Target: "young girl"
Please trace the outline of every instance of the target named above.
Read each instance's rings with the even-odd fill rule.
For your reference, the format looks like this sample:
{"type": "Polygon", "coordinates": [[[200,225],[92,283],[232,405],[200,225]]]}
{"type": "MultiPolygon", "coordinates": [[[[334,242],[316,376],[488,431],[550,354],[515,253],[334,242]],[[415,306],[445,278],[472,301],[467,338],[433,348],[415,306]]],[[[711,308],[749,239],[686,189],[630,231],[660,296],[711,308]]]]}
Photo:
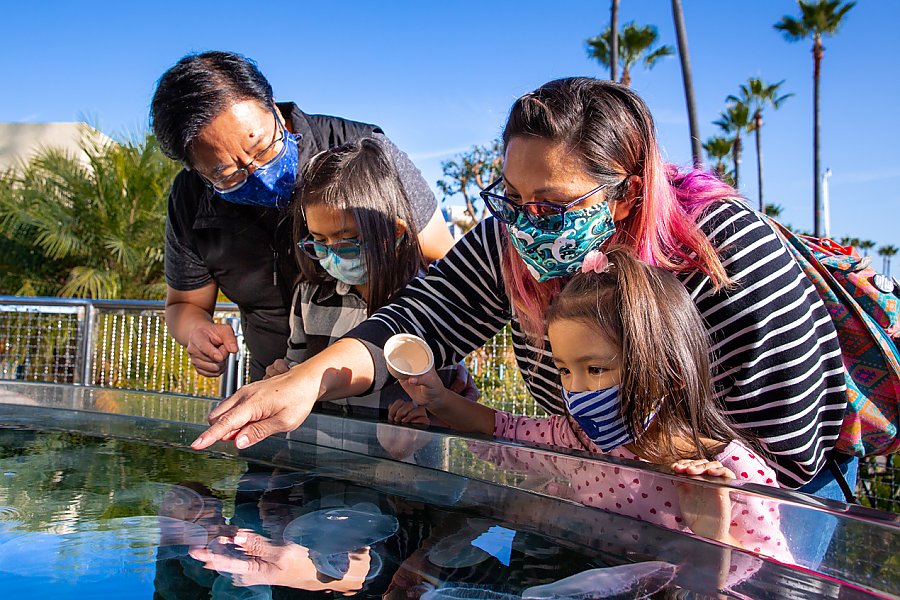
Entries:
{"type": "MultiPolygon", "coordinates": [[[[283,373],[323,350],[388,302],[425,268],[409,201],[391,160],[379,142],[371,138],[364,138],[358,142],[346,144],[321,153],[310,160],[303,172],[302,183],[294,193],[294,237],[301,274],[297,283],[291,311],[291,333],[286,356],[266,368],[266,378],[283,373]]],[[[329,403],[330,408],[349,414],[375,416],[391,393],[375,394],[329,403]]]]}
{"type": "MultiPolygon", "coordinates": [[[[776,486],[774,472],[722,415],[713,393],[710,375],[709,350],[704,325],[683,285],[671,273],[639,261],[624,247],[615,247],[604,253],[594,250],[586,258],[581,272],[573,277],[550,307],[547,330],[568,413],[544,418],[515,416],[464,400],[442,387],[433,372],[402,383],[414,402],[458,430],[597,452],[669,466],[676,473],[740,480],[776,486]]],[[[673,480],[649,474],[620,480],[618,467],[607,473],[565,473],[568,480],[576,482],[580,501],[676,529],[690,528],[697,534],[785,560],[791,559],[779,530],[777,510],[758,500],[744,498],[710,517],[710,511],[729,499],[727,490],[713,490],[702,499],[690,494],[690,486],[676,486],[673,480]]],[[[395,402],[389,409],[389,418],[396,422],[414,422],[414,403],[395,402]]]]}

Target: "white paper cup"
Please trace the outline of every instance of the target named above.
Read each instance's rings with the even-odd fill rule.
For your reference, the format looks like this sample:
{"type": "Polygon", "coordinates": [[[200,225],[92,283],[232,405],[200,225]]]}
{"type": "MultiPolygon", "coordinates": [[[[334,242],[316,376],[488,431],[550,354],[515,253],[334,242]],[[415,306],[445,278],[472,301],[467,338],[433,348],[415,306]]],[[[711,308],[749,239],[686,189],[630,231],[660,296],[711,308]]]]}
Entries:
{"type": "Polygon", "coordinates": [[[411,377],[423,375],[432,369],[434,362],[433,354],[427,343],[420,337],[410,334],[397,334],[388,339],[384,348],[384,353],[388,371],[399,380],[405,380],[411,377]]]}

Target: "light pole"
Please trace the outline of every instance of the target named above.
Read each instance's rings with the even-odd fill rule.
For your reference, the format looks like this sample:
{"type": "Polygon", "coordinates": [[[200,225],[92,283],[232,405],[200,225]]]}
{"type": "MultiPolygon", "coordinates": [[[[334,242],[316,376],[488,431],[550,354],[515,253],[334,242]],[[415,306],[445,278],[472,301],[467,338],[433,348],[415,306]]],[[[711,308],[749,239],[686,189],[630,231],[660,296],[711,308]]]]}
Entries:
{"type": "Polygon", "coordinates": [[[824,230],[823,237],[830,238],[830,208],[829,197],[828,178],[833,174],[830,168],[827,167],[822,177],[822,192],[824,220],[824,230]]]}

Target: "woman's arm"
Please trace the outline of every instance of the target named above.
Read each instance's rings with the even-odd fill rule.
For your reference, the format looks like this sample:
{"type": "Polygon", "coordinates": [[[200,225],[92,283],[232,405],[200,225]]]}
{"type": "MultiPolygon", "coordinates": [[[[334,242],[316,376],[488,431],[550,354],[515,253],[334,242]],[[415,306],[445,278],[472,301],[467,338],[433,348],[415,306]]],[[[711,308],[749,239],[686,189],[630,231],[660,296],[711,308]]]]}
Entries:
{"type": "Polygon", "coordinates": [[[397,333],[415,334],[427,341],[434,354],[436,368],[447,367],[459,362],[473,350],[481,347],[508,323],[512,316],[510,304],[503,285],[500,263],[500,250],[504,233],[495,219],[489,218],[477,225],[454,246],[444,259],[432,265],[425,277],[412,281],[397,299],[347,334],[364,342],[375,359],[375,387],[381,389],[389,377],[381,350],[388,338],[397,333]]]}
{"type": "Polygon", "coordinates": [[[356,340],[344,338],[284,374],[243,386],[232,396],[217,406],[207,418],[212,425],[191,444],[194,449],[203,449],[217,441],[234,439],[237,448],[246,448],[275,433],[291,431],[304,422],[317,400],[333,400],[364,393],[371,387],[374,374],[374,363],[371,355],[363,344],[356,340]]]}
{"type": "Polygon", "coordinates": [[[383,308],[336,343],[284,374],[245,386],[210,413],[211,428],[202,434],[192,446],[200,450],[218,440],[235,439],[239,448],[245,448],[274,433],[293,430],[304,421],[317,400],[331,400],[361,394],[372,388],[380,389],[388,380],[382,349],[385,341],[393,334],[403,331],[416,334],[429,341],[439,367],[455,364],[473,349],[480,347],[506,324],[510,317],[508,300],[503,292],[499,258],[500,228],[491,218],[469,232],[444,259],[430,268],[427,278],[412,281],[397,301],[383,308]]]}

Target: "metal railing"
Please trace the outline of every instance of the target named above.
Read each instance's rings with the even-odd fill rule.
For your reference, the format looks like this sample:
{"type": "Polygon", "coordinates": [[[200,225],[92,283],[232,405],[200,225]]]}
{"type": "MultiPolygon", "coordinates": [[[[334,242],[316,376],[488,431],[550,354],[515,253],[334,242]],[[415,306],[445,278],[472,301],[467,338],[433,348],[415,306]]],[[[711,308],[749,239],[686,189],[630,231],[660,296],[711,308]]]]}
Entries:
{"type": "MultiPolygon", "coordinates": [[[[244,346],[238,307],[233,304],[219,304],[214,315],[215,321],[232,324],[239,342],[240,352],[230,356],[226,374],[217,378],[201,377],[192,367],[186,351],[168,333],[164,318],[164,303],[151,301],[85,300],[0,296],[0,379],[80,384],[113,388],[164,392],[209,397],[226,397],[248,380],[249,354],[244,346]]],[[[511,336],[507,328],[465,359],[486,404],[516,414],[539,415],[544,413],[528,393],[514,358],[511,336]]],[[[900,514],[900,454],[886,457],[869,457],[860,463],[856,494],[865,505],[900,514]]]]}
{"type": "MultiPolygon", "coordinates": [[[[226,374],[217,378],[202,377],[192,368],[186,351],[168,333],[164,318],[164,303],[156,301],[91,300],[0,296],[0,379],[82,384],[116,388],[154,391],[214,397],[231,395],[247,378],[248,353],[241,342],[239,353],[230,356],[226,374]]],[[[239,311],[234,303],[217,306],[214,319],[218,322],[231,324],[242,343],[239,311]]]]}

